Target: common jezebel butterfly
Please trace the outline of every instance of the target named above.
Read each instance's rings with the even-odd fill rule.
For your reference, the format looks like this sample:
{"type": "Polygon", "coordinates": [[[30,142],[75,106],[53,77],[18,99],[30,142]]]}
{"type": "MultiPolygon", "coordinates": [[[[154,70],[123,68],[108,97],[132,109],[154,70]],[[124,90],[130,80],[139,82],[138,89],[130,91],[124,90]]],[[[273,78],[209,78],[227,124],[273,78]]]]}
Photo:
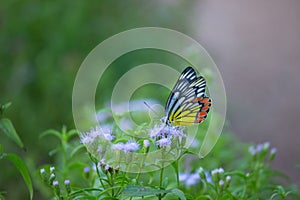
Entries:
{"type": "Polygon", "coordinates": [[[188,126],[200,123],[205,120],[207,116],[210,109],[211,103],[211,99],[205,95],[206,80],[201,76],[197,77],[195,70],[189,66],[182,72],[178,80],[170,94],[167,101],[165,108],[164,121],[167,125],[172,126],[188,126]]]}

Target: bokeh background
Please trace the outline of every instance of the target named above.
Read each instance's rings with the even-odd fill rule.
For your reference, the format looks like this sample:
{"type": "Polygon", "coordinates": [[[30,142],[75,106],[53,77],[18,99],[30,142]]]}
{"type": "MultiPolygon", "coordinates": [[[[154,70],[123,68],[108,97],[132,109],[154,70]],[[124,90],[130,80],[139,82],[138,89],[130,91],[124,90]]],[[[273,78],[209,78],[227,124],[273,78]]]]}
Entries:
{"type": "MultiPolygon", "coordinates": [[[[259,142],[270,141],[278,150],[278,156],[275,161],[274,168],[281,170],[290,176],[293,182],[300,182],[299,156],[300,150],[299,124],[300,106],[299,80],[300,68],[300,1],[296,0],[239,1],[235,0],[222,1],[212,0],[164,0],[142,1],[138,0],[120,1],[75,1],[33,1],[9,0],[0,2],[0,103],[12,102],[12,106],[5,115],[12,120],[26,147],[26,152],[18,148],[0,132],[0,139],[5,151],[20,154],[32,170],[43,164],[52,162],[48,152],[56,141],[51,139],[43,140],[38,139],[41,132],[51,128],[60,130],[63,124],[70,128],[74,128],[71,109],[73,83],[77,71],[87,54],[99,43],[109,37],[122,31],[137,27],[154,26],[170,28],[184,33],[199,41],[209,52],[218,66],[224,79],[228,101],[228,128],[243,142],[259,142]]],[[[145,51],[128,56],[111,68],[112,79],[122,75],[127,67],[149,62],[163,62],[176,65],[176,59],[171,62],[158,52],[145,51]]],[[[10,193],[16,189],[16,183],[23,181],[9,163],[1,161],[0,180],[0,191],[5,190],[10,193]]],[[[26,188],[20,183],[17,190],[26,192],[26,188]]],[[[98,100],[100,107],[109,97],[98,100]]],[[[104,89],[102,95],[109,93],[104,89]]]]}

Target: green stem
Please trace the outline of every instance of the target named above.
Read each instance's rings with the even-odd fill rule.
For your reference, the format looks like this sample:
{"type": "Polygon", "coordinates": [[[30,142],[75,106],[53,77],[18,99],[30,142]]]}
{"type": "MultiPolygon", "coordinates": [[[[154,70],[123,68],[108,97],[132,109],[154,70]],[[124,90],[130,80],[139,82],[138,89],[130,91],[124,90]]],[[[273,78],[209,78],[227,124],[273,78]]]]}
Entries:
{"type": "Polygon", "coordinates": [[[95,162],[94,163],[96,167],[96,170],[100,183],[103,188],[104,189],[105,189],[103,181],[102,181],[100,173],[98,168],[98,164],[99,163],[95,162]]]}
{"type": "MultiPolygon", "coordinates": [[[[160,173],[160,179],[159,188],[162,189],[163,176],[164,168],[164,159],[163,161],[164,157],[164,149],[162,149],[162,167],[160,173]]],[[[163,194],[159,194],[158,197],[159,200],[161,200],[163,196],[161,195],[163,194]]]]}
{"type": "Polygon", "coordinates": [[[178,189],[180,187],[179,174],[179,160],[177,160],[175,161],[176,169],[176,173],[177,185],[178,189]]]}
{"type": "Polygon", "coordinates": [[[136,179],[137,185],[139,183],[139,179],[141,174],[141,170],[143,166],[146,159],[147,152],[145,152],[140,166],[139,171],[136,177],[136,179]]]}

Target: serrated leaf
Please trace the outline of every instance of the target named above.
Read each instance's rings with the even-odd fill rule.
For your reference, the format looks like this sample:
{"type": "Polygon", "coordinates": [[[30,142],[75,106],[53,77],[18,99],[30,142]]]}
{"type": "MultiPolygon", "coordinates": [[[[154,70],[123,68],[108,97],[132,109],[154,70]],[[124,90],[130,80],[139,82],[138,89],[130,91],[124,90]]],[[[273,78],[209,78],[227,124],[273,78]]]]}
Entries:
{"type": "Polygon", "coordinates": [[[130,197],[140,197],[154,195],[169,193],[171,191],[169,190],[165,190],[148,187],[142,186],[128,186],[124,188],[122,192],[125,196],[130,197]]]}
{"type": "Polygon", "coordinates": [[[23,142],[21,140],[14,127],[12,123],[9,119],[5,118],[4,118],[0,120],[0,129],[11,139],[21,148],[24,148],[23,142]]]}
{"type": "Polygon", "coordinates": [[[186,198],[183,192],[183,191],[180,190],[176,188],[174,189],[172,189],[172,194],[176,195],[178,197],[182,200],[186,200],[186,198]]]}
{"type": "Polygon", "coordinates": [[[30,199],[33,199],[33,188],[31,180],[29,173],[29,172],[26,166],[23,162],[17,155],[11,154],[4,154],[3,157],[8,159],[14,164],[21,174],[29,191],[30,195],[30,199]]]}

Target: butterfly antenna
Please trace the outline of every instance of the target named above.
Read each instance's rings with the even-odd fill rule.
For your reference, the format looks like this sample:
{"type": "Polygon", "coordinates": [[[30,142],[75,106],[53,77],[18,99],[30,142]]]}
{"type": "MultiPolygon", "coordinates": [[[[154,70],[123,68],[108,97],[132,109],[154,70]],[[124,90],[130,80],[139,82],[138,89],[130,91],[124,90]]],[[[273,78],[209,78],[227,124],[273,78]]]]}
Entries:
{"type": "Polygon", "coordinates": [[[160,115],[153,109],[152,109],[148,103],[144,101],[144,103],[152,112],[158,116],[160,115]]]}

